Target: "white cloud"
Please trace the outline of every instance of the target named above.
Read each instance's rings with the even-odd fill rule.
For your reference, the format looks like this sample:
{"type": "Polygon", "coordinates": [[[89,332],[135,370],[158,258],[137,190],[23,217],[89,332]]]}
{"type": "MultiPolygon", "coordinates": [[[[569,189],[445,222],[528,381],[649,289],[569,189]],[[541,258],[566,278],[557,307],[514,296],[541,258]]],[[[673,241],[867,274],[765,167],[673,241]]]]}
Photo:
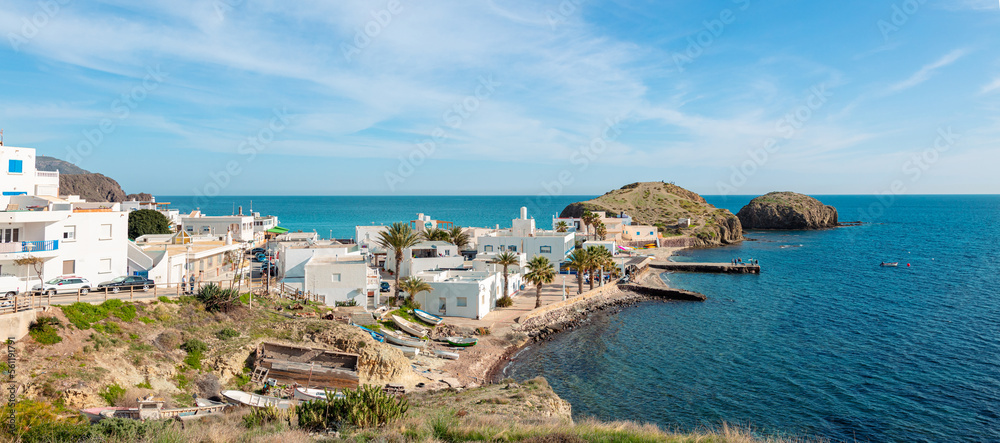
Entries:
{"type": "Polygon", "coordinates": [[[930,64],[924,66],[907,79],[889,86],[888,92],[897,92],[914,87],[928,80],[936,70],[947,66],[955,62],[968,53],[962,49],[956,49],[946,55],[938,60],[930,64]]]}
{"type": "Polygon", "coordinates": [[[980,93],[985,94],[990,93],[995,91],[1000,90],[1000,78],[997,78],[991,83],[982,87],[980,93]]]}

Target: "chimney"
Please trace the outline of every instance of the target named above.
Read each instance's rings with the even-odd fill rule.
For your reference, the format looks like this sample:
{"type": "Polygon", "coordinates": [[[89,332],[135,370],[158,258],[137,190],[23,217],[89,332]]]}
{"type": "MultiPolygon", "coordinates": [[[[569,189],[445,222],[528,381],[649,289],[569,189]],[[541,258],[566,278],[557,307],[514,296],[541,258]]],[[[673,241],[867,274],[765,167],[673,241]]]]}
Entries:
{"type": "Polygon", "coordinates": [[[243,215],[242,206],[239,206],[238,209],[238,215],[242,216],[243,215]]]}
{"type": "Polygon", "coordinates": [[[521,207],[520,210],[520,217],[522,220],[526,220],[527,218],[527,208],[525,207],[521,207]]]}

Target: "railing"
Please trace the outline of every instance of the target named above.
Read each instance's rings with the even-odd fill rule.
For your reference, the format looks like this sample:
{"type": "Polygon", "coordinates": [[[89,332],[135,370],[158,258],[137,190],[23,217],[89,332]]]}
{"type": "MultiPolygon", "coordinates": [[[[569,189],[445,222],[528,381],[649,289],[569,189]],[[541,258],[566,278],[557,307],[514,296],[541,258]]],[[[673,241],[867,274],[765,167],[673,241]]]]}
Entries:
{"type": "Polygon", "coordinates": [[[36,171],[36,177],[56,178],[60,177],[58,172],[48,171],[36,171]]]}
{"type": "Polygon", "coordinates": [[[58,240],[48,240],[46,241],[28,241],[18,242],[0,243],[0,253],[21,253],[30,252],[53,251],[58,250],[59,242],[58,240]]]}
{"type": "Polygon", "coordinates": [[[28,297],[18,297],[16,296],[11,299],[0,301],[0,315],[5,314],[10,314],[33,309],[32,302],[28,297]]]}
{"type": "Polygon", "coordinates": [[[90,213],[109,212],[113,212],[111,208],[75,208],[74,207],[73,212],[78,213],[90,213]]]}

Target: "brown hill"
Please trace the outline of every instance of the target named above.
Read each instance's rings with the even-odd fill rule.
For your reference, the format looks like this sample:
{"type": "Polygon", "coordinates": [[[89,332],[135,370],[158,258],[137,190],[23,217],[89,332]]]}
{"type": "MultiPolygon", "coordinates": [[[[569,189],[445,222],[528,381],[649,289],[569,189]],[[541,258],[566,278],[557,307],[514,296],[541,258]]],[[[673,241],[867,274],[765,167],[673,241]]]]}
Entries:
{"type": "Polygon", "coordinates": [[[60,174],[59,180],[60,186],[59,191],[60,195],[78,195],[82,198],[88,201],[99,202],[103,201],[110,202],[117,202],[126,201],[126,194],[121,188],[119,184],[114,180],[101,174],[91,173],[86,174],[68,175],[60,174]]]}
{"type": "Polygon", "coordinates": [[[689,236],[699,239],[703,245],[727,244],[742,241],[742,227],[738,218],[727,210],[717,208],[705,201],[700,195],[670,183],[660,182],[641,182],[627,185],[591,200],[571,204],[562,211],[561,217],[579,217],[585,211],[606,211],[609,215],[624,212],[632,217],[634,224],[645,224],[658,226],[665,236],[689,236]],[[678,219],[691,218],[691,226],[683,227],[678,225],[678,219]]]}
{"type": "Polygon", "coordinates": [[[792,192],[772,192],[753,199],[750,203],[740,209],[737,215],[744,227],[748,229],[775,229],[790,230],[821,229],[834,227],[838,226],[838,213],[834,207],[825,205],[813,197],[792,192]]]}

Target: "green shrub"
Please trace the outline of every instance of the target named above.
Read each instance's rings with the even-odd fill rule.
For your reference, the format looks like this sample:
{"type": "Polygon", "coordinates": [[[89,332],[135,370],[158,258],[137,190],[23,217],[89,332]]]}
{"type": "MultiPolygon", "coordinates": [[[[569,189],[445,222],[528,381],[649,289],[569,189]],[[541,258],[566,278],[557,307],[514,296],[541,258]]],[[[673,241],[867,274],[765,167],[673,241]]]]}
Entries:
{"type": "Polygon", "coordinates": [[[291,425],[293,415],[295,411],[282,411],[273,406],[263,408],[252,408],[249,413],[243,416],[243,423],[249,429],[261,428],[268,425],[275,424],[286,424],[291,425]]]}
{"type": "Polygon", "coordinates": [[[231,288],[227,289],[221,287],[215,284],[210,284],[200,288],[195,298],[205,305],[205,310],[209,312],[226,312],[234,308],[239,304],[240,296],[237,290],[231,288]]]}
{"type": "Polygon", "coordinates": [[[83,330],[91,328],[93,324],[106,319],[110,316],[114,316],[125,322],[132,322],[136,317],[136,309],[135,305],[117,300],[109,300],[99,305],[94,305],[87,303],[79,302],[60,307],[71,323],[79,329],[83,330]]]}
{"type": "Polygon", "coordinates": [[[515,303],[512,297],[508,295],[505,295],[496,300],[496,307],[500,308],[504,308],[512,306],[515,303]]]}
{"type": "Polygon", "coordinates": [[[116,383],[107,386],[101,390],[99,394],[109,405],[113,406],[124,398],[126,392],[125,388],[122,387],[116,383]]]}
{"type": "Polygon", "coordinates": [[[163,438],[165,433],[173,427],[172,423],[168,421],[141,421],[124,418],[112,418],[102,420],[90,427],[90,438],[100,441],[106,439],[112,441],[141,441],[156,438],[163,438]]]}
{"type": "Polygon", "coordinates": [[[201,360],[205,352],[207,352],[208,348],[207,344],[197,339],[189,339],[183,343],[180,348],[188,353],[183,362],[193,369],[201,370],[201,360]]]}
{"type": "Polygon", "coordinates": [[[139,383],[135,386],[138,388],[148,389],[152,389],[152,386],[148,378],[143,382],[139,383]]]}
{"type": "Polygon", "coordinates": [[[241,333],[232,328],[224,328],[215,334],[218,339],[223,340],[227,340],[233,338],[239,337],[241,333]]]}
{"type": "MultiPolygon", "coordinates": [[[[363,385],[354,390],[348,389],[343,391],[345,397],[328,400],[315,400],[304,403],[296,408],[299,427],[304,429],[315,430],[334,430],[345,424],[361,428],[368,428],[382,426],[405,415],[409,407],[407,399],[401,397],[397,398],[384,392],[380,387],[372,385],[363,385]]],[[[328,391],[327,397],[334,397],[328,391]]]]}
{"type": "Polygon", "coordinates": [[[34,340],[40,344],[49,345],[61,342],[63,338],[58,335],[58,327],[62,325],[56,317],[40,317],[29,326],[29,333],[34,340]]]}
{"type": "Polygon", "coordinates": [[[169,297],[165,296],[159,296],[158,299],[160,302],[167,303],[172,303],[172,301],[169,297]]]}
{"type": "Polygon", "coordinates": [[[141,316],[143,317],[139,317],[139,321],[143,322],[145,324],[151,324],[155,322],[156,320],[146,316],[141,316]]]}
{"type": "Polygon", "coordinates": [[[402,309],[407,311],[411,311],[414,309],[421,309],[421,307],[420,303],[419,303],[414,300],[408,298],[406,299],[405,299],[401,307],[402,309]]]}

